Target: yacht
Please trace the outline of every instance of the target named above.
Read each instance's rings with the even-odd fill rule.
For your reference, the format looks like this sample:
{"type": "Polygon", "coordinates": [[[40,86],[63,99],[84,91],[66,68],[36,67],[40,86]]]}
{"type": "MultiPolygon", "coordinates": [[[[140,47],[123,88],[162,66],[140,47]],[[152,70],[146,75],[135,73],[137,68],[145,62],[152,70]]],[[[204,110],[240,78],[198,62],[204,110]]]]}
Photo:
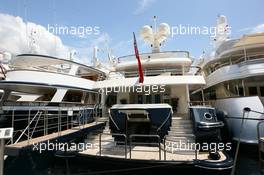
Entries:
{"type": "Polygon", "coordinates": [[[124,172],[133,169],[141,170],[150,167],[154,168],[167,167],[182,168],[188,171],[188,167],[192,167],[208,171],[229,171],[233,164],[232,160],[224,150],[213,151],[188,147],[187,145],[200,144],[204,143],[208,145],[221,142],[219,131],[224,124],[218,120],[216,112],[213,107],[202,105],[193,105],[190,101],[189,92],[197,88],[205,85],[205,80],[200,71],[199,67],[192,67],[193,58],[191,58],[188,51],[168,51],[164,52],[160,51],[160,46],[165,40],[169,33],[169,26],[165,23],[161,23],[157,29],[153,29],[149,26],[144,26],[141,30],[141,37],[153,48],[151,53],[138,54],[136,42],[134,34],[134,42],[135,54],[117,58],[113,65],[112,71],[107,75],[105,80],[97,81],[93,89],[99,89],[102,94],[102,107],[103,112],[107,118],[107,124],[103,131],[90,134],[86,141],[92,146],[87,149],[76,153],[72,156],[67,155],[68,160],[73,162],[72,166],[76,165],[93,163],[94,167],[98,164],[101,172],[103,167],[108,172],[124,172]]]}
{"type": "Polygon", "coordinates": [[[99,101],[100,95],[98,91],[93,89],[95,82],[104,78],[105,73],[98,69],[74,61],[70,59],[64,59],[45,55],[33,54],[20,54],[11,59],[8,65],[8,69],[3,73],[4,77],[0,82],[1,96],[1,112],[0,123],[1,127],[14,127],[14,133],[12,142],[17,142],[24,139],[28,139],[52,133],[59,130],[64,130],[79,124],[84,123],[92,122],[95,115],[100,115],[98,100],[99,101]]]}
{"type": "MultiPolygon", "coordinates": [[[[258,144],[257,133],[257,124],[264,119],[263,115],[259,113],[255,113],[251,112],[243,116],[243,109],[246,107],[256,111],[263,112],[264,94],[264,58],[264,33],[259,33],[244,35],[242,37],[235,39],[230,39],[226,33],[218,34],[215,39],[215,48],[213,52],[208,55],[203,57],[200,63],[200,65],[206,78],[206,85],[193,93],[193,99],[199,100],[203,99],[211,101],[216,108],[224,112],[225,115],[224,119],[231,137],[236,141],[240,139],[242,143],[251,144],[258,144]],[[243,126],[241,136],[240,133],[241,123],[244,116],[246,118],[243,126]]],[[[217,28],[222,26],[228,26],[226,16],[220,16],[217,21],[217,28]]]]}

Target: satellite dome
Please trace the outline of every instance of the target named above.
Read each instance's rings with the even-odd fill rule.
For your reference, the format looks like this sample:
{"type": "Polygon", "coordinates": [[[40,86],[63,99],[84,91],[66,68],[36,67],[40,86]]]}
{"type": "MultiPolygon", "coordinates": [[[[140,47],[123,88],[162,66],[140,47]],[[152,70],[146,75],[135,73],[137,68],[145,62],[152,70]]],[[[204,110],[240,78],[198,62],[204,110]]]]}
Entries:
{"type": "Polygon", "coordinates": [[[146,25],[142,27],[140,31],[140,34],[142,38],[145,42],[152,43],[153,41],[153,31],[151,27],[147,25],[146,25]]]}
{"type": "Polygon", "coordinates": [[[158,28],[157,35],[157,40],[160,42],[164,41],[170,33],[170,28],[168,24],[166,23],[161,23],[158,28]]]}

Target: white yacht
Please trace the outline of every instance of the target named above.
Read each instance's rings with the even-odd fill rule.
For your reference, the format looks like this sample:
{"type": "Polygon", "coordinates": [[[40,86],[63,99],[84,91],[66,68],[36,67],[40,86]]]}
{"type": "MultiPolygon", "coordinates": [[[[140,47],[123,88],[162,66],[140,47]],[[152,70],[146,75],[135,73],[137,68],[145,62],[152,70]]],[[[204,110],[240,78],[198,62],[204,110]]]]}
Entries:
{"type": "Polygon", "coordinates": [[[93,103],[98,101],[96,91],[93,91],[94,82],[104,77],[104,73],[98,69],[66,59],[62,59],[49,56],[33,54],[23,54],[17,56],[11,60],[9,65],[10,69],[5,74],[6,77],[4,81],[1,81],[1,88],[12,95],[13,101],[27,101],[31,102],[38,101],[42,101],[54,103],[67,102],[93,103]]]}
{"type": "MultiPolygon", "coordinates": [[[[264,96],[264,33],[248,34],[236,39],[229,39],[227,33],[218,34],[215,39],[215,49],[211,55],[204,57],[200,63],[206,78],[206,85],[194,93],[193,99],[202,99],[204,93],[204,100],[210,100],[214,106],[225,113],[225,117],[230,133],[234,140],[238,140],[240,133],[241,122],[243,115],[243,108],[248,107],[256,111],[263,112],[264,96]]],[[[264,119],[263,115],[251,112],[245,116],[245,121],[241,136],[241,142],[253,144],[258,144],[257,135],[257,126],[258,122],[264,119]]],[[[217,23],[217,27],[228,26],[227,21],[225,16],[220,16],[217,23]]]]}
{"type": "Polygon", "coordinates": [[[95,81],[104,79],[105,73],[96,68],[75,62],[69,59],[64,59],[43,55],[31,54],[18,55],[11,59],[8,65],[9,69],[4,74],[4,78],[0,81],[1,97],[0,103],[1,107],[0,127],[14,127],[14,133],[13,140],[26,138],[29,139],[29,135],[37,137],[43,134],[53,133],[55,129],[64,130],[80,123],[87,123],[93,121],[95,116],[100,115],[99,105],[100,95],[98,91],[94,89],[95,81]],[[24,131],[29,130],[27,134],[24,131]]]}
{"type": "Polygon", "coordinates": [[[205,85],[205,79],[200,73],[198,67],[191,67],[193,61],[188,51],[172,51],[164,52],[160,51],[161,42],[164,42],[169,33],[169,26],[162,22],[157,29],[153,29],[149,26],[144,26],[141,31],[141,36],[143,40],[150,44],[152,48],[152,53],[138,54],[136,43],[134,39],[135,54],[117,58],[113,67],[113,71],[108,74],[106,80],[96,82],[94,88],[102,91],[102,103],[103,113],[106,113],[109,121],[105,129],[102,133],[96,133],[87,138],[87,141],[94,146],[78,153],[74,156],[72,161],[78,164],[82,162],[97,164],[107,170],[114,169],[120,171],[135,167],[140,170],[143,167],[151,167],[167,166],[177,168],[195,167],[202,170],[219,171],[228,171],[232,166],[232,159],[222,150],[216,153],[217,155],[214,159],[210,150],[198,152],[196,148],[187,148],[181,152],[181,143],[188,144],[219,142],[219,129],[223,126],[222,122],[217,120],[215,109],[211,107],[203,106],[191,106],[189,92],[197,88],[205,85]]]}

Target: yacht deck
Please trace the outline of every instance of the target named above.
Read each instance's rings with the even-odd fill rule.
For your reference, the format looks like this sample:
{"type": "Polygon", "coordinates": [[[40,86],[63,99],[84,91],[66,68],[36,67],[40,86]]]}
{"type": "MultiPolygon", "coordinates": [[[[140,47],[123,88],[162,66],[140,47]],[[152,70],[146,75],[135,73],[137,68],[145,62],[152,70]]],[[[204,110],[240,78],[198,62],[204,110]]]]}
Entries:
{"type": "MultiPolygon", "coordinates": [[[[161,144],[161,154],[159,157],[159,147],[149,146],[131,146],[131,159],[138,160],[146,160],[169,161],[186,161],[190,162],[196,159],[194,150],[186,150],[174,151],[173,153],[168,151],[164,152],[164,145],[161,144]]],[[[128,145],[125,151],[125,145],[116,145],[114,141],[113,143],[113,138],[109,135],[104,135],[103,137],[102,135],[101,149],[101,153],[100,155],[99,137],[95,137],[90,139],[86,142],[92,145],[89,149],[88,149],[78,153],[82,155],[98,156],[113,157],[111,158],[129,159],[130,157],[130,148],[128,145]]],[[[208,152],[199,152],[201,153],[197,153],[197,159],[200,160],[209,160],[208,157],[208,152]]],[[[226,156],[221,152],[219,152],[221,157],[218,161],[220,162],[226,159],[226,156]]]]}

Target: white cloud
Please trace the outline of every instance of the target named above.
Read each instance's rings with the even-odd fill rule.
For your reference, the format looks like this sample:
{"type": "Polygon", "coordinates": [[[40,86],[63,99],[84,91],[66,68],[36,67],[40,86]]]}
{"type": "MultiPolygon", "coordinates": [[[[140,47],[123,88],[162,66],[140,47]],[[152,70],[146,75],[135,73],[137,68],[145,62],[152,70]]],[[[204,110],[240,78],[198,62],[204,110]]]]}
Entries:
{"type": "Polygon", "coordinates": [[[21,17],[16,17],[6,14],[0,14],[0,51],[7,51],[13,54],[19,54],[28,53],[32,52],[32,49],[36,51],[39,54],[61,57],[64,58],[68,56],[70,49],[68,46],[64,46],[60,38],[47,31],[45,27],[31,22],[25,23],[21,17]],[[35,44],[29,44],[34,42],[35,40],[35,44]]]}
{"type": "Polygon", "coordinates": [[[251,33],[259,33],[264,32],[264,24],[259,24],[261,25],[258,25],[251,30],[251,33]]]}
{"type": "Polygon", "coordinates": [[[87,64],[91,64],[92,60],[93,52],[94,47],[96,46],[98,49],[98,57],[100,60],[105,62],[106,61],[105,58],[107,58],[107,52],[108,54],[107,46],[111,40],[110,35],[109,37],[108,33],[103,33],[92,40],[90,39],[85,39],[81,41],[79,41],[75,48],[77,51],[78,59],[75,59],[76,61],[81,62],[87,64]]]}
{"type": "Polygon", "coordinates": [[[247,33],[251,34],[256,33],[260,33],[264,32],[264,24],[260,24],[254,27],[250,27],[244,28],[238,31],[239,32],[247,33]]]}
{"type": "Polygon", "coordinates": [[[135,14],[139,14],[143,12],[148,8],[156,1],[154,0],[139,0],[138,2],[138,6],[134,13],[135,14]]]}

